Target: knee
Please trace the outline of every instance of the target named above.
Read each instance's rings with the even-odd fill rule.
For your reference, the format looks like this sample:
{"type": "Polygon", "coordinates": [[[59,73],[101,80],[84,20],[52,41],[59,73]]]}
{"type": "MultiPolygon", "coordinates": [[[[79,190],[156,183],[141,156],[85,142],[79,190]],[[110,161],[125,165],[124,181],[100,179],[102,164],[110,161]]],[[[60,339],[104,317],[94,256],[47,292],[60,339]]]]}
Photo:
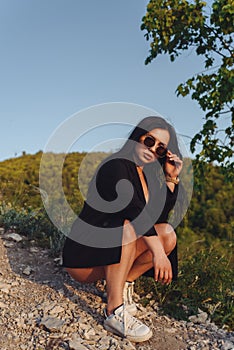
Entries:
{"type": "Polygon", "coordinates": [[[170,231],[166,236],[165,245],[165,250],[167,255],[168,255],[172,252],[175,247],[177,242],[177,238],[176,234],[174,230],[170,231]]]}
{"type": "Polygon", "coordinates": [[[177,242],[177,238],[176,234],[174,230],[172,230],[169,235],[168,241],[169,239],[170,253],[175,247],[177,242]]]}
{"type": "Polygon", "coordinates": [[[71,278],[78,282],[83,283],[87,283],[87,277],[82,274],[78,273],[78,269],[72,268],[65,268],[66,272],[70,275],[71,278]]]}
{"type": "Polygon", "coordinates": [[[164,246],[167,253],[168,254],[175,248],[177,241],[177,237],[175,232],[173,228],[170,224],[164,223],[160,224],[156,224],[155,227],[158,234],[164,246]]]}
{"type": "Polygon", "coordinates": [[[122,241],[123,245],[125,245],[131,243],[136,245],[136,241],[137,237],[134,229],[129,220],[125,220],[124,222],[123,229],[123,236],[122,241]]]}

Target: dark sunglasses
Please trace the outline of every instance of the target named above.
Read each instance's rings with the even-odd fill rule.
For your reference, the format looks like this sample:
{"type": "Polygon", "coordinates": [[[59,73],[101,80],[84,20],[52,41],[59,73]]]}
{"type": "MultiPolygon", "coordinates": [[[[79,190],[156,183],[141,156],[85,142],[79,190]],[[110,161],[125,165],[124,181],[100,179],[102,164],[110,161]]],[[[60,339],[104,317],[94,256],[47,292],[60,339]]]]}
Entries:
{"type": "MultiPolygon", "coordinates": [[[[155,138],[152,136],[148,135],[142,140],[144,145],[148,148],[150,148],[154,146],[156,142],[155,138]]],[[[169,150],[165,147],[160,145],[155,149],[155,153],[156,153],[158,157],[163,158],[165,157],[168,151],[169,150]]]]}

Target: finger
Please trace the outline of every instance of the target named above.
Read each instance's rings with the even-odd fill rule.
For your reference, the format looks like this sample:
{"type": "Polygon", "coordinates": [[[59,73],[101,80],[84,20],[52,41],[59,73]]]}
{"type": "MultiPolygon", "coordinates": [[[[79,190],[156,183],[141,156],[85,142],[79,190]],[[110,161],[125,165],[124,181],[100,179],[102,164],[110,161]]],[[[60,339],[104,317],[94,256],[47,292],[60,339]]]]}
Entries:
{"type": "Polygon", "coordinates": [[[159,269],[155,268],[155,274],[154,278],[156,282],[158,281],[159,277],[159,269]]]}
{"type": "Polygon", "coordinates": [[[173,154],[174,155],[169,155],[168,157],[169,161],[174,161],[175,163],[182,164],[182,161],[177,155],[173,154]]]}
{"type": "Polygon", "coordinates": [[[175,156],[171,156],[167,158],[167,162],[170,164],[171,164],[176,167],[180,167],[182,166],[182,162],[179,157],[175,156]]]}
{"type": "Polygon", "coordinates": [[[166,284],[168,283],[169,275],[168,271],[166,270],[164,274],[164,276],[163,283],[166,284]]]}
{"type": "Polygon", "coordinates": [[[159,275],[159,280],[162,281],[163,281],[164,277],[164,270],[161,269],[159,275]]]}
{"type": "Polygon", "coordinates": [[[173,275],[172,274],[172,269],[170,269],[168,275],[168,280],[167,284],[171,283],[173,275]]]}

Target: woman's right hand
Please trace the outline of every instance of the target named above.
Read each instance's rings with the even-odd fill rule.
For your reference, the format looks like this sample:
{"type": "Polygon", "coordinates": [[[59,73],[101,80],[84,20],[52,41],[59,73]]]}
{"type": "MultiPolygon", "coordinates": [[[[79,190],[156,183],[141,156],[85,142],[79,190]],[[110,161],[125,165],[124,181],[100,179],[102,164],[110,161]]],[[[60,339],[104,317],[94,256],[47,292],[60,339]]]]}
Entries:
{"type": "Polygon", "coordinates": [[[154,277],[155,281],[159,281],[163,284],[169,284],[172,280],[172,269],[171,264],[167,256],[164,252],[160,252],[159,254],[153,255],[153,264],[155,273],[154,277]]]}
{"type": "Polygon", "coordinates": [[[145,242],[152,254],[153,258],[153,265],[155,273],[153,278],[157,281],[159,281],[164,284],[169,284],[172,280],[172,267],[170,261],[167,256],[166,254],[159,236],[143,236],[143,238],[145,242]]]}

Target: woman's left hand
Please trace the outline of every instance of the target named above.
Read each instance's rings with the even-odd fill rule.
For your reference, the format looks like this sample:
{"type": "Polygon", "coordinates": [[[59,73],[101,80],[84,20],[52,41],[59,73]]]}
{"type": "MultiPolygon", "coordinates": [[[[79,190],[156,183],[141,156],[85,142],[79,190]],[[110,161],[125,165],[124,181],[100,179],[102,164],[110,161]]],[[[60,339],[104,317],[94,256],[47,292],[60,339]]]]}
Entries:
{"type": "Polygon", "coordinates": [[[167,157],[164,168],[165,168],[165,173],[168,175],[173,178],[178,176],[179,175],[181,171],[183,166],[183,162],[177,155],[172,153],[173,152],[168,151],[167,156],[165,157],[167,157]]]}

